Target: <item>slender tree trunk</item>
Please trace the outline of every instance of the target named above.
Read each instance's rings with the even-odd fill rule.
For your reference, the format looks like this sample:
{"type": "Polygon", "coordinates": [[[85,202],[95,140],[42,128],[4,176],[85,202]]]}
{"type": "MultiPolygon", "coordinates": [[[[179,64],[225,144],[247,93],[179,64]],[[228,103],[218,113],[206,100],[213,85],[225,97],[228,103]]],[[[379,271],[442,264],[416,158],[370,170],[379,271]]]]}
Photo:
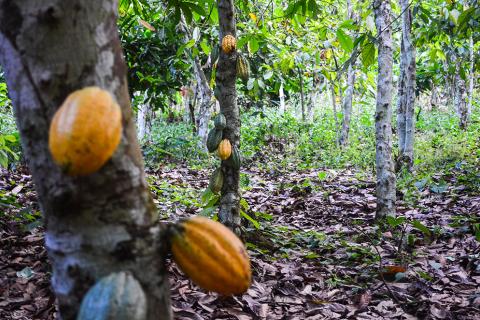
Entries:
{"type": "Polygon", "coordinates": [[[198,57],[194,57],[194,69],[197,82],[198,90],[197,95],[199,102],[198,124],[197,133],[200,138],[200,142],[201,148],[206,149],[206,144],[208,133],[208,123],[211,117],[212,93],[207,79],[199,61],[198,57]]]}
{"type": "MultiPolygon", "coordinates": [[[[344,97],[342,107],[343,118],[342,121],[342,128],[340,133],[339,144],[343,146],[347,145],[352,111],[353,97],[354,92],[355,76],[355,60],[352,60],[348,68],[347,75],[347,88],[344,97]]],[[[347,2],[347,15],[348,19],[356,20],[353,10],[351,1],[349,0],[347,2]]]]}
{"type": "MultiPolygon", "coordinates": [[[[347,145],[352,111],[352,106],[354,89],[355,77],[355,71],[354,66],[350,65],[347,72],[347,88],[344,97],[342,108],[343,112],[342,127],[339,140],[339,145],[343,146],[347,145]]],[[[354,63],[354,61],[351,62],[354,63]]]]}
{"type": "Polygon", "coordinates": [[[336,94],[334,86],[332,82],[330,86],[331,94],[332,104],[334,120],[335,124],[336,137],[336,141],[338,141],[337,137],[338,138],[340,127],[337,114],[337,109],[336,94]]]}
{"type": "Polygon", "coordinates": [[[461,78],[460,71],[461,66],[460,63],[460,59],[457,57],[455,60],[456,65],[455,78],[455,82],[454,107],[457,114],[459,118],[459,125],[462,130],[466,129],[468,124],[468,117],[466,97],[466,87],[465,80],[461,78]]]}
{"type": "Polygon", "coordinates": [[[400,71],[400,78],[398,92],[397,117],[397,126],[399,141],[399,167],[405,167],[410,171],[413,166],[413,152],[414,132],[415,118],[414,114],[415,92],[415,74],[416,70],[415,53],[415,48],[412,42],[411,36],[412,14],[408,0],[398,0],[403,13],[402,26],[401,52],[400,71]]]}
{"type": "Polygon", "coordinates": [[[281,83],[280,86],[279,90],[280,108],[280,113],[283,114],[284,114],[286,110],[285,99],[283,83],[281,83]]]}
{"type": "MultiPolygon", "coordinates": [[[[208,135],[208,124],[210,120],[211,114],[212,96],[212,92],[207,78],[204,72],[198,57],[193,57],[193,67],[196,80],[197,84],[196,96],[199,102],[199,109],[197,121],[197,134],[200,139],[199,143],[199,147],[207,151],[206,147],[206,143],[208,135]]],[[[186,41],[190,41],[193,36],[182,14],[181,21],[182,19],[182,27],[184,32],[186,36],[186,41]]]]}
{"type": "Polygon", "coordinates": [[[189,90],[186,86],[183,86],[181,89],[181,93],[183,105],[183,122],[188,123],[191,121],[189,104],[190,105],[191,96],[188,94],[189,90]]]}
{"type": "Polygon", "coordinates": [[[468,98],[467,116],[468,118],[471,114],[473,105],[473,97],[475,78],[475,74],[474,53],[474,44],[473,37],[471,34],[470,39],[470,60],[469,81],[468,98]]]}
{"type": "Polygon", "coordinates": [[[146,103],[141,103],[138,108],[137,117],[138,138],[141,142],[144,139],[146,134],[147,116],[148,107],[146,103]]]}
{"type": "Polygon", "coordinates": [[[312,122],[314,118],[314,111],[315,107],[317,104],[318,98],[321,92],[321,89],[319,89],[319,85],[315,84],[315,80],[312,82],[314,83],[314,87],[312,91],[310,92],[309,97],[309,102],[307,106],[307,118],[309,122],[312,122]]]}
{"type": "Polygon", "coordinates": [[[305,109],[304,92],[303,79],[303,75],[300,69],[301,68],[297,68],[300,82],[300,101],[301,105],[302,121],[305,122],[306,118],[305,113],[305,109]]]}
{"type": "Polygon", "coordinates": [[[378,67],[377,88],[376,111],[375,117],[376,129],[376,165],[377,185],[376,189],[377,201],[376,217],[380,218],[390,215],[395,215],[396,187],[396,179],[394,169],[394,163],[392,157],[392,130],[391,125],[392,109],[391,104],[393,87],[392,82],[393,56],[391,26],[391,12],[390,1],[380,0],[374,0],[375,21],[379,39],[378,50],[378,67]]]}
{"type": "Polygon", "coordinates": [[[129,271],[140,282],[148,300],[147,319],[171,319],[168,282],[165,272],[164,259],[167,248],[163,238],[163,228],[155,225],[155,210],[144,175],[142,159],[136,138],[134,118],[130,106],[126,78],[126,71],[117,31],[116,19],[117,2],[113,0],[47,0],[43,1],[29,0],[18,1],[0,0],[0,62],[6,72],[7,83],[14,107],[24,152],[33,177],[46,227],[45,243],[52,266],[52,287],[56,295],[61,319],[75,319],[81,301],[85,293],[99,278],[118,271],[129,271]],[[123,137],[120,145],[110,161],[96,173],[85,177],[74,178],[64,175],[58,166],[53,163],[48,148],[48,135],[50,122],[56,110],[71,91],[93,85],[101,87],[112,93],[121,107],[123,115],[123,137]]]}
{"type": "MultiPolygon", "coordinates": [[[[226,116],[227,126],[223,132],[223,138],[229,140],[233,146],[240,148],[240,124],[239,110],[236,100],[236,66],[237,52],[227,54],[221,50],[217,66],[216,79],[216,83],[218,95],[217,98],[219,102],[221,111],[226,116]]],[[[219,220],[232,229],[235,233],[240,234],[240,224],[241,220],[239,204],[240,200],[239,180],[240,176],[240,171],[229,166],[223,162],[222,167],[225,177],[220,201],[219,220]]],[[[219,35],[220,43],[225,35],[230,34],[236,38],[235,8],[232,0],[217,0],[220,29],[219,35]]]]}
{"type": "Polygon", "coordinates": [[[434,81],[432,79],[431,81],[432,87],[431,92],[431,96],[430,101],[431,109],[434,110],[438,107],[439,103],[438,89],[437,88],[434,81]]]}

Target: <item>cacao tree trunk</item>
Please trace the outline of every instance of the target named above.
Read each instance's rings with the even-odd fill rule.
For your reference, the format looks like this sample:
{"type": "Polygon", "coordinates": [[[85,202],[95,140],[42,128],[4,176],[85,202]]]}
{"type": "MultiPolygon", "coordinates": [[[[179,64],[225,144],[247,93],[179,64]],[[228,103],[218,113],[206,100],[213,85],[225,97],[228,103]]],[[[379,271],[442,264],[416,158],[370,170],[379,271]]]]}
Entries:
{"type": "Polygon", "coordinates": [[[283,83],[283,81],[280,85],[279,91],[280,107],[280,113],[283,114],[284,114],[286,110],[285,99],[283,83]]]}
{"type": "Polygon", "coordinates": [[[303,75],[300,69],[301,68],[297,68],[298,71],[300,83],[300,98],[301,108],[302,120],[304,123],[306,119],[305,112],[305,107],[304,94],[303,79],[303,75]]]}
{"type": "Polygon", "coordinates": [[[146,133],[146,124],[147,118],[146,120],[147,114],[147,106],[145,103],[141,103],[138,108],[137,116],[137,120],[138,138],[141,142],[145,137],[146,133]]]}
{"type": "MultiPolygon", "coordinates": [[[[344,97],[342,107],[343,118],[342,121],[342,128],[340,133],[339,142],[340,145],[343,146],[347,145],[352,111],[353,97],[354,92],[355,76],[355,59],[352,59],[348,67],[347,76],[347,88],[344,97]]],[[[347,0],[347,15],[348,19],[356,20],[352,6],[351,0],[347,0]]]]}
{"type": "Polygon", "coordinates": [[[415,92],[415,77],[416,73],[415,50],[411,37],[412,15],[408,0],[398,0],[403,13],[402,22],[401,54],[400,65],[400,78],[398,92],[397,117],[397,125],[399,144],[399,167],[406,167],[410,172],[413,166],[413,148],[415,119],[414,114],[415,92]]]}
{"type": "Polygon", "coordinates": [[[137,135],[139,140],[141,141],[145,139],[150,142],[151,138],[151,128],[154,111],[150,108],[148,103],[146,102],[147,98],[147,92],[145,92],[143,96],[143,102],[139,105],[137,115],[137,125],[138,133],[137,135]]]}
{"type": "Polygon", "coordinates": [[[376,26],[378,34],[378,67],[377,86],[376,109],[375,119],[376,133],[376,173],[377,179],[376,190],[377,200],[376,217],[380,218],[390,215],[395,216],[396,186],[396,180],[392,155],[392,130],[391,125],[392,109],[391,105],[393,87],[392,82],[393,57],[391,25],[391,10],[390,1],[380,0],[374,0],[374,9],[376,26]]]}
{"type": "MultiPolygon", "coordinates": [[[[354,66],[350,65],[348,68],[347,77],[347,88],[345,93],[342,107],[343,115],[342,123],[342,127],[339,140],[339,145],[343,146],[347,145],[351,119],[353,98],[355,78],[355,71],[354,66]]],[[[351,62],[353,65],[354,61],[351,62]]]]}
{"type": "Polygon", "coordinates": [[[156,213],[144,175],[142,160],[136,137],[134,118],[131,111],[126,79],[126,71],[117,31],[117,0],[47,0],[43,1],[29,0],[18,1],[0,0],[0,62],[5,70],[7,83],[14,107],[24,153],[33,177],[46,227],[45,243],[52,266],[52,287],[57,298],[60,319],[75,319],[84,294],[99,278],[117,271],[129,271],[140,282],[148,300],[147,319],[171,319],[168,279],[165,274],[164,258],[167,249],[162,228],[154,224],[156,213]],[[68,94],[77,89],[94,85],[110,91],[121,107],[123,116],[123,137],[116,152],[103,168],[90,176],[74,178],[65,175],[53,162],[48,149],[48,135],[51,119],[68,94]]]}
{"type": "Polygon", "coordinates": [[[439,106],[439,97],[438,90],[433,80],[431,80],[432,87],[431,92],[431,96],[430,101],[431,109],[434,110],[439,106]]]}
{"type": "MultiPolygon", "coordinates": [[[[237,54],[235,51],[229,54],[220,49],[220,53],[217,65],[216,78],[216,93],[220,108],[226,119],[227,125],[223,132],[223,138],[229,140],[232,145],[240,149],[240,121],[239,110],[236,100],[236,62],[237,54]]],[[[240,170],[227,165],[223,160],[222,165],[222,169],[224,173],[224,182],[221,194],[219,214],[219,220],[234,231],[235,233],[240,234],[240,224],[241,220],[239,204],[240,200],[240,192],[239,188],[240,170]]],[[[217,2],[219,17],[219,40],[221,45],[223,37],[228,34],[236,37],[235,9],[233,0],[218,0],[217,2]]]]}
{"type": "Polygon", "coordinates": [[[197,118],[198,122],[197,134],[200,138],[201,149],[202,148],[207,151],[206,147],[206,143],[208,134],[208,124],[210,120],[211,116],[212,94],[208,81],[203,70],[200,62],[197,56],[194,59],[194,69],[197,82],[197,89],[198,87],[197,97],[199,101],[199,110],[197,118]]]}
{"type": "Polygon", "coordinates": [[[337,107],[336,96],[335,87],[332,82],[330,85],[332,103],[333,113],[335,125],[336,136],[336,140],[338,143],[338,136],[340,128],[337,113],[337,107]]]}
{"type": "MultiPolygon", "coordinates": [[[[206,144],[208,133],[208,125],[211,116],[212,96],[211,88],[210,88],[208,80],[204,72],[199,59],[197,55],[193,59],[193,68],[197,84],[196,97],[199,102],[199,110],[196,125],[197,123],[197,134],[200,138],[199,143],[199,148],[200,148],[207,152],[206,144]]],[[[186,42],[190,41],[193,36],[183,15],[181,17],[183,31],[186,37],[186,42]]]]}
{"type": "Polygon", "coordinates": [[[465,80],[461,77],[460,72],[461,65],[460,60],[457,56],[455,60],[456,66],[455,76],[454,103],[454,107],[459,119],[459,125],[461,129],[466,130],[468,123],[468,117],[466,95],[466,85],[465,80]]]}
{"type": "Polygon", "coordinates": [[[469,80],[468,99],[467,116],[468,118],[471,114],[473,105],[473,97],[475,78],[475,74],[474,53],[474,46],[473,35],[470,36],[469,50],[470,48],[469,57],[469,62],[470,66],[469,71],[469,80]]]}

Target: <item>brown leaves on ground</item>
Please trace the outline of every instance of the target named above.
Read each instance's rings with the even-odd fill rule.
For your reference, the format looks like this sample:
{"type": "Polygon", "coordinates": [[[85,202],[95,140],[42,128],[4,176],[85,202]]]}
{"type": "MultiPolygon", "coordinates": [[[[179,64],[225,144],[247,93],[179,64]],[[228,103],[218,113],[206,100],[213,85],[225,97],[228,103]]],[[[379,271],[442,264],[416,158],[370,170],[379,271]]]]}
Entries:
{"type": "MultiPolygon", "coordinates": [[[[244,171],[250,179],[249,188],[243,194],[250,207],[247,213],[260,221],[260,230],[246,224],[246,236],[254,274],[253,284],[245,295],[232,297],[222,297],[216,294],[202,291],[188,280],[169,259],[168,264],[172,294],[172,306],[177,319],[479,319],[480,309],[480,248],[465,217],[478,219],[480,215],[480,196],[469,194],[463,188],[452,183],[439,193],[427,188],[421,192],[419,202],[414,206],[398,201],[398,216],[404,216],[409,221],[417,220],[430,231],[428,235],[407,222],[396,228],[380,227],[373,223],[375,207],[374,184],[372,177],[350,171],[316,170],[301,172],[293,170],[286,172],[251,169],[244,171]],[[388,279],[382,279],[382,274],[391,271],[393,275],[388,279]],[[393,270],[395,266],[405,268],[393,270]]],[[[49,268],[38,228],[28,232],[9,224],[8,215],[18,214],[19,208],[7,208],[7,217],[0,218],[2,227],[0,245],[0,319],[52,319],[54,311],[52,295],[48,288],[49,268]],[[33,277],[28,271],[27,267],[33,271],[33,277]]],[[[182,191],[184,195],[196,196],[208,183],[208,170],[197,171],[183,167],[174,169],[163,169],[150,176],[162,220],[174,220],[196,214],[202,210],[192,201],[178,200],[174,193],[182,191]],[[170,201],[164,200],[168,192],[170,201]],[[197,193],[186,188],[193,188],[197,193]]],[[[1,173],[0,186],[9,195],[18,185],[25,185],[15,196],[20,199],[32,191],[28,176],[1,173]]],[[[35,205],[25,200],[26,205],[35,205]]]]}

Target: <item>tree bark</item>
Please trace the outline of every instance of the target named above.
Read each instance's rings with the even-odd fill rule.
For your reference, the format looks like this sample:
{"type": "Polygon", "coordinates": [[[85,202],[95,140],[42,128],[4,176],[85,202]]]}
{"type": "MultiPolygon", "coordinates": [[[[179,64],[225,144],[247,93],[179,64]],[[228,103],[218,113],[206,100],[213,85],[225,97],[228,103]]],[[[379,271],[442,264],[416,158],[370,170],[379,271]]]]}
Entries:
{"type": "MultiPolygon", "coordinates": [[[[223,132],[223,138],[229,140],[233,146],[240,148],[240,121],[239,110],[236,100],[236,66],[237,52],[227,54],[220,49],[220,53],[217,66],[216,79],[216,92],[220,107],[221,112],[225,115],[226,119],[227,125],[223,132]]],[[[224,182],[221,194],[219,214],[219,220],[234,231],[235,233],[240,234],[240,224],[241,220],[239,204],[240,200],[240,192],[239,187],[240,171],[229,166],[222,162],[222,169],[224,173],[224,182]]],[[[220,43],[225,35],[230,34],[236,38],[235,8],[232,0],[218,0],[217,3],[219,15],[219,37],[220,43]]]]}
{"type": "Polygon", "coordinates": [[[280,113],[283,114],[284,114],[286,110],[285,99],[283,83],[283,81],[280,85],[279,91],[280,107],[280,113]]]}
{"type": "Polygon", "coordinates": [[[469,57],[470,68],[469,73],[469,80],[468,99],[467,116],[468,118],[471,114],[473,105],[473,97],[475,78],[475,74],[474,53],[474,46],[473,35],[471,35],[470,37],[469,50],[470,48],[469,57]]]}
{"type": "Polygon", "coordinates": [[[337,114],[337,113],[336,94],[334,85],[331,82],[330,86],[331,92],[332,106],[334,119],[335,125],[336,138],[336,142],[340,141],[338,139],[338,138],[340,127],[337,114]]]}
{"type": "Polygon", "coordinates": [[[432,110],[436,110],[438,108],[439,104],[439,97],[438,90],[433,80],[431,80],[431,86],[432,84],[431,92],[430,105],[432,110]]]}
{"type": "MultiPolygon", "coordinates": [[[[347,88],[344,97],[342,107],[343,118],[342,121],[342,128],[340,133],[339,144],[343,146],[347,145],[350,126],[353,99],[355,79],[355,64],[356,60],[352,59],[348,68],[347,75],[347,88]]],[[[347,0],[347,15],[348,19],[352,19],[356,20],[353,11],[351,0],[347,0]]]]}
{"type": "Polygon", "coordinates": [[[391,104],[393,87],[392,82],[393,56],[391,26],[391,12],[390,1],[380,0],[374,0],[374,5],[375,19],[379,42],[378,47],[378,65],[377,88],[375,123],[376,129],[376,171],[377,179],[376,190],[377,200],[376,217],[380,218],[390,215],[395,215],[396,188],[396,179],[394,169],[394,163],[392,157],[392,130],[391,125],[392,109],[391,104]]]}
{"type": "Polygon", "coordinates": [[[148,140],[150,140],[151,118],[152,110],[150,110],[149,105],[146,101],[147,99],[147,93],[146,91],[143,95],[143,102],[139,105],[137,115],[137,121],[138,139],[141,141],[146,138],[148,140]]]}
{"type": "Polygon", "coordinates": [[[460,72],[461,65],[460,60],[457,56],[455,59],[456,66],[455,77],[454,100],[454,107],[459,119],[459,125],[461,129],[466,130],[468,123],[468,117],[466,95],[466,85],[465,80],[461,77],[460,72]]]}
{"type": "Polygon", "coordinates": [[[146,124],[147,108],[147,104],[143,103],[139,105],[137,115],[138,138],[140,141],[144,139],[146,134],[146,124]]]}
{"type": "MultiPolygon", "coordinates": [[[[208,125],[211,116],[212,96],[212,92],[207,78],[204,72],[199,58],[196,56],[192,58],[193,62],[193,68],[197,84],[196,96],[199,102],[199,111],[197,119],[197,134],[200,139],[199,144],[199,148],[203,149],[207,153],[206,143],[208,135],[208,125]]],[[[191,40],[193,36],[182,14],[181,18],[183,31],[186,37],[186,42],[191,40]]]]}
{"type": "Polygon", "coordinates": [[[134,118],[130,107],[126,76],[126,69],[117,32],[116,18],[117,2],[113,0],[50,0],[46,1],[26,0],[20,1],[0,0],[0,61],[6,72],[6,79],[14,107],[24,152],[33,177],[46,227],[45,243],[53,269],[52,286],[57,298],[60,319],[75,319],[81,300],[88,289],[101,277],[117,271],[130,271],[141,284],[148,300],[147,319],[171,319],[168,283],[165,273],[164,259],[167,248],[163,238],[164,229],[154,224],[155,210],[144,175],[142,159],[136,138],[134,118]],[[99,86],[111,92],[121,107],[123,116],[123,136],[120,145],[110,161],[96,173],[88,176],[75,178],[64,175],[51,158],[48,147],[48,133],[51,119],[68,94],[77,89],[93,85],[99,86]]]}
{"type": "Polygon", "coordinates": [[[415,91],[415,77],[416,73],[415,50],[411,37],[412,15],[408,0],[398,0],[403,13],[402,24],[401,52],[400,69],[400,78],[398,92],[397,117],[397,126],[399,141],[399,167],[406,167],[410,172],[413,166],[413,153],[414,131],[415,120],[414,113],[415,91]]]}
{"type": "Polygon", "coordinates": [[[301,68],[297,68],[299,76],[300,84],[300,99],[301,107],[302,121],[305,122],[306,118],[305,113],[305,109],[304,92],[303,79],[303,75],[300,69],[301,68]]]}
{"type": "Polygon", "coordinates": [[[201,148],[207,151],[206,147],[206,143],[208,134],[208,124],[210,120],[211,116],[212,94],[208,81],[203,70],[200,62],[198,57],[194,57],[194,70],[198,88],[197,97],[199,101],[199,111],[197,119],[198,121],[197,135],[199,136],[200,140],[201,148]]]}
{"type": "Polygon", "coordinates": [[[347,145],[350,126],[353,98],[355,78],[355,71],[354,66],[351,65],[356,62],[352,61],[348,68],[347,75],[347,88],[344,97],[342,108],[343,117],[342,122],[342,127],[339,140],[339,145],[343,146],[347,145]]]}

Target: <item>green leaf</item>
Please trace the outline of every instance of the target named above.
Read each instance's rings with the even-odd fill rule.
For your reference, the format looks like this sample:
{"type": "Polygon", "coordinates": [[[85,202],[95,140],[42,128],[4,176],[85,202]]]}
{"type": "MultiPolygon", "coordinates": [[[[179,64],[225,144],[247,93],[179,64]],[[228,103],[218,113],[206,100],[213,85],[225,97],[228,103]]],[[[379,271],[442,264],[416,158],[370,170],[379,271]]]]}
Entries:
{"type": "Polygon", "coordinates": [[[260,223],[256,220],[247,214],[244,210],[240,210],[240,213],[242,217],[243,217],[252,223],[256,229],[259,229],[260,227],[260,223]]]}
{"type": "Polygon", "coordinates": [[[17,139],[14,135],[5,135],[3,136],[5,140],[10,142],[14,143],[18,140],[17,139]]]}
{"type": "Polygon", "coordinates": [[[420,231],[425,235],[426,235],[430,237],[431,236],[431,232],[429,228],[424,225],[419,221],[417,220],[413,220],[411,223],[412,226],[420,231]]]}
{"type": "Polygon", "coordinates": [[[257,52],[259,49],[259,44],[256,38],[251,38],[248,42],[248,44],[249,52],[253,54],[257,52]]]}
{"type": "Polygon", "coordinates": [[[311,17],[317,17],[320,10],[319,11],[319,7],[315,0],[309,0],[307,5],[308,13],[311,17]]]}
{"type": "Polygon", "coordinates": [[[475,7],[472,7],[462,12],[458,18],[458,29],[461,30],[462,30],[468,26],[468,23],[472,17],[472,16],[475,11],[475,7]]]}
{"type": "Polygon", "coordinates": [[[368,42],[362,46],[361,51],[361,57],[362,63],[365,68],[367,68],[375,62],[376,53],[376,49],[373,43],[369,42],[368,42]]]}
{"type": "Polygon", "coordinates": [[[321,182],[322,181],[326,180],[327,176],[327,172],[323,171],[322,171],[318,173],[318,178],[321,182]]]}
{"type": "Polygon", "coordinates": [[[191,10],[196,13],[200,15],[201,16],[207,16],[207,14],[205,10],[200,6],[194,3],[190,3],[188,4],[191,10]]]}
{"type": "Polygon", "coordinates": [[[351,52],[353,49],[353,41],[351,37],[345,33],[342,29],[338,29],[336,33],[338,41],[339,41],[342,48],[347,52],[351,52]]]}
{"type": "Polygon", "coordinates": [[[458,24],[458,20],[460,15],[459,11],[455,9],[454,8],[451,12],[450,10],[449,16],[450,20],[456,25],[458,24]]]}
{"type": "Polygon", "coordinates": [[[248,203],[245,198],[241,198],[240,201],[240,203],[239,203],[242,208],[246,211],[247,211],[251,208],[250,207],[248,203]]]}
{"type": "Polygon", "coordinates": [[[192,39],[188,41],[185,45],[186,48],[192,48],[195,44],[195,39],[192,39]]]}
{"type": "Polygon", "coordinates": [[[270,79],[273,75],[274,74],[273,70],[269,70],[265,72],[263,76],[264,80],[266,80],[270,79]]]}
{"type": "Polygon", "coordinates": [[[312,259],[322,257],[318,254],[313,252],[309,252],[309,253],[304,256],[304,257],[308,259],[312,259]]]}
{"type": "Polygon", "coordinates": [[[2,150],[0,150],[0,166],[5,167],[3,168],[7,168],[8,166],[8,155],[2,150]]]}
{"type": "Polygon", "coordinates": [[[211,49],[206,40],[204,39],[201,43],[200,41],[200,46],[203,51],[206,55],[209,55],[211,51],[211,49]]]}
{"type": "Polygon", "coordinates": [[[406,221],[406,218],[404,217],[398,217],[388,216],[387,215],[386,220],[390,227],[394,228],[402,224],[406,221]]]}

